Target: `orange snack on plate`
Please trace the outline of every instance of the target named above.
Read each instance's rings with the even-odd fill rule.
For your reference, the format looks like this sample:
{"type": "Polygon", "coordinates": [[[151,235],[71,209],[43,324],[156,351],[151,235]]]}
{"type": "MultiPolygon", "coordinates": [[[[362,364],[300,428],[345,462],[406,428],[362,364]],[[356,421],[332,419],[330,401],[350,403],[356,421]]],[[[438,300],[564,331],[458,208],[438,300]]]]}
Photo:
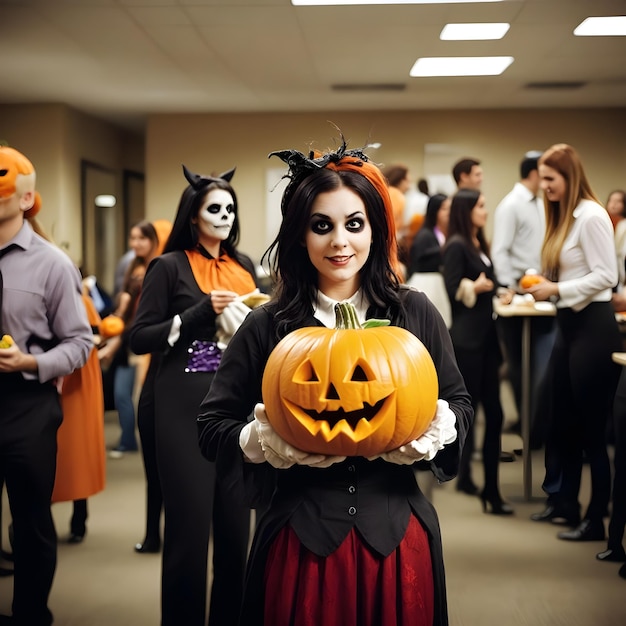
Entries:
{"type": "Polygon", "coordinates": [[[538,274],[525,274],[520,280],[520,285],[523,289],[527,289],[537,284],[546,280],[544,277],[538,274]]]}

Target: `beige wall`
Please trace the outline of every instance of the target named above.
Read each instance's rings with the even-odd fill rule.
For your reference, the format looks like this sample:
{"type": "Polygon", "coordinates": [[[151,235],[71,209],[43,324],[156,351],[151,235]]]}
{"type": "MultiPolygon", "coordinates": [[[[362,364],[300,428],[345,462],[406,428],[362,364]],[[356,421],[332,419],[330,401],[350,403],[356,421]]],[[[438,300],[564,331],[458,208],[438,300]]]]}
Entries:
{"type": "MultiPolygon", "coordinates": [[[[337,134],[329,121],[339,125],[352,147],[360,147],[369,140],[381,142],[382,148],[369,153],[378,163],[406,162],[415,180],[424,173],[424,147],[428,144],[450,144],[460,155],[481,158],[485,172],[484,192],[491,211],[517,180],[519,159],[528,149],[543,149],[556,142],[569,142],[580,151],[592,185],[602,202],[613,188],[626,186],[626,109],[484,111],[346,112],[271,114],[234,114],[156,115],[149,118],[144,146],[143,139],[63,105],[0,105],[0,138],[25,153],[36,165],[39,190],[43,197],[42,223],[58,243],[64,245],[76,263],[81,261],[80,161],[84,158],[116,172],[120,196],[123,169],[146,173],[146,218],[173,218],[184,184],[181,163],[199,173],[218,173],[237,165],[233,183],[238,195],[242,220],[241,250],[258,260],[266,247],[266,173],[269,168],[285,168],[280,160],[266,158],[270,151],[291,148],[306,151],[310,146],[322,149],[332,146],[337,134]]],[[[125,234],[120,234],[119,248],[125,247],[125,234]]]]}
{"type": "MultiPolygon", "coordinates": [[[[37,188],[42,197],[42,209],[39,216],[43,226],[56,242],[66,250],[75,263],[81,264],[82,223],[81,218],[81,160],[89,160],[115,172],[118,199],[122,197],[122,171],[126,169],[143,172],[144,166],[143,138],[127,132],[61,104],[44,105],[0,105],[0,140],[23,152],[34,164],[37,174],[37,188]]],[[[120,249],[124,247],[126,235],[121,233],[120,249]]],[[[124,210],[120,201],[119,210],[124,210]]],[[[112,254],[118,255],[119,251],[115,250],[112,254]]]]}
{"type": "Polygon", "coordinates": [[[319,149],[330,146],[337,135],[329,120],[341,128],[352,147],[360,147],[369,140],[381,142],[382,148],[368,153],[379,163],[405,162],[415,180],[423,174],[425,144],[451,144],[459,151],[459,156],[473,156],[481,160],[485,171],[484,190],[491,211],[518,179],[519,163],[524,153],[531,149],[544,149],[557,142],[568,142],[579,150],[593,187],[603,203],[612,188],[626,186],[626,109],[593,109],[587,110],[442,111],[288,114],[234,114],[156,115],[149,118],[146,140],[146,179],[147,217],[173,219],[180,195],[185,185],[181,163],[198,173],[220,173],[236,165],[238,169],[232,182],[238,196],[242,220],[240,249],[258,260],[268,243],[265,234],[265,177],[267,168],[281,167],[282,163],[278,158],[266,159],[270,151],[291,148],[306,151],[311,144],[319,149]]]}

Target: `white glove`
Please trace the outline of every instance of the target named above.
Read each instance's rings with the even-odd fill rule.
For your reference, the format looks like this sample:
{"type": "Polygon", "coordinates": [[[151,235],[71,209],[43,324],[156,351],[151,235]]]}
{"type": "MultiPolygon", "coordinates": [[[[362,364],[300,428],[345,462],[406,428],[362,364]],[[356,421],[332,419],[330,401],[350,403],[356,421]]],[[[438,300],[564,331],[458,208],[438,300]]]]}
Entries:
{"type": "Polygon", "coordinates": [[[319,454],[311,454],[300,450],[290,445],[277,434],[269,423],[264,404],[260,403],[254,407],[254,420],[246,425],[241,431],[239,441],[241,449],[248,460],[253,463],[259,463],[266,461],[276,468],[285,469],[297,464],[320,468],[325,468],[335,463],[345,460],[346,456],[330,456],[319,454]]]}
{"type": "Polygon", "coordinates": [[[389,462],[397,464],[411,464],[421,460],[431,461],[444,446],[453,442],[457,439],[456,422],[456,417],[445,400],[439,399],[437,403],[436,415],[426,432],[420,437],[396,449],[381,454],[371,459],[380,457],[389,462]]]}
{"type": "Polygon", "coordinates": [[[230,340],[245,318],[251,310],[250,308],[238,300],[235,300],[228,304],[220,315],[216,316],[216,320],[217,330],[216,335],[218,347],[223,350],[227,347],[230,340]]]}

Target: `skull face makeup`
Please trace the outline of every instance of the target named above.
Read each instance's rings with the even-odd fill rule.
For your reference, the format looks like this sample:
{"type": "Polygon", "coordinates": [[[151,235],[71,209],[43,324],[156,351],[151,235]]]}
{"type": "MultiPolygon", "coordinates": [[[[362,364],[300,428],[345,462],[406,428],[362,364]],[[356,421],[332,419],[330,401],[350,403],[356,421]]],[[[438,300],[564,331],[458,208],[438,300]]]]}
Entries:
{"type": "Polygon", "coordinates": [[[206,238],[212,240],[227,240],[235,219],[234,204],[232,196],[228,191],[221,189],[213,189],[208,192],[195,220],[194,221],[198,227],[200,239],[206,238]]]}

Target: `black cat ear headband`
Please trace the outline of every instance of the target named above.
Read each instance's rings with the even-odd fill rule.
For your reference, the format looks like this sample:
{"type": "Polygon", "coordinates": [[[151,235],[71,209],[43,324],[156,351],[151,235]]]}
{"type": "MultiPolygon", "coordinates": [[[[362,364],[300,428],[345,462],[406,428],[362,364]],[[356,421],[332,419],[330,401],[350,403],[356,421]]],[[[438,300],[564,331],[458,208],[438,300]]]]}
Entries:
{"type": "Polygon", "coordinates": [[[217,177],[205,176],[193,173],[183,164],[183,171],[186,179],[194,190],[198,191],[213,183],[221,181],[230,182],[235,172],[236,167],[221,174],[217,177]]]}

